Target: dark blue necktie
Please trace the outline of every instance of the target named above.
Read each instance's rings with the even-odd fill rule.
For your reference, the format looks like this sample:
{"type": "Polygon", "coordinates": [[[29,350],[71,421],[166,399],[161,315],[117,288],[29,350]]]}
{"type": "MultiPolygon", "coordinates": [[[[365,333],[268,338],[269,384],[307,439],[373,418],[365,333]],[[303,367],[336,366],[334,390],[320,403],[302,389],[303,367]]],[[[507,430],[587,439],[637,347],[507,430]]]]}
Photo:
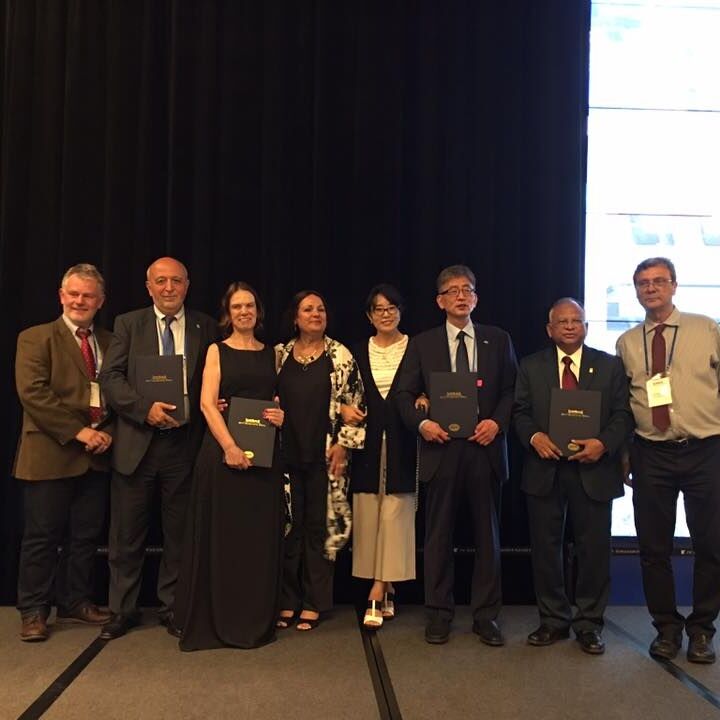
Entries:
{"type": "Polygon", "coordinates": [[[172,323],[176,318],[173,316],[163,316],[164,327],[161,338],[162,344],[162,355],[175,355],[175,348],[174,337],[171,328],[172,323]]]}

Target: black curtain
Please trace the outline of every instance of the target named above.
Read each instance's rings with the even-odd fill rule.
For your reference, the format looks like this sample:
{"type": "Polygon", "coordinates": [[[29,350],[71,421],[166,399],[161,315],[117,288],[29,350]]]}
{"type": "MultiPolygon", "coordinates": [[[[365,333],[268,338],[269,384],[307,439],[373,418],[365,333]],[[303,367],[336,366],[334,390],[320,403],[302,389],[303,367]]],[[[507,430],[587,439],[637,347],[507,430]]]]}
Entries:
{"type": "MultiPolygon", "coordinates": [[[[546,308],[559,295],[582,295],[587,100],[590,0],[381,0],[255,0],[0,0],[2,103],[0,119],[0,300],[3,310],[0,394],[6,426],[0,445],[2,519],[0,601],[13,602],[20,506],[18,484],[9,477],[19,428],[19,409],[13,383],[13,355],[17,331],[58,316],[57,286],[64,269],[81,260],[99,265],[108,283],[108,301],[97,319],[110,328],[115,314],[149,303],[144,284],[144,269],[156,257],[169,253],[188,264],[191,280],[189,304],[214,314],[225,285],[236,278],[252,282],[266,302],[269,341],[278,339],[280,314],[295,290],[310,286],[326,293],[332,313],[332,334],[347,343],[367,334],[362,306],[368,289],[378,281],[393,281],[409,299],[404,327],[410,334],[442,320],[434,301],[434,279],[442,266],[463,261],[475,270],[478,280],[477,320],[509,329],[521,356],[542,346],[546,308]]],[[[523,544],[528,536],[516,479],[504,492],[503,539],[505,545],[523,544]]]]}

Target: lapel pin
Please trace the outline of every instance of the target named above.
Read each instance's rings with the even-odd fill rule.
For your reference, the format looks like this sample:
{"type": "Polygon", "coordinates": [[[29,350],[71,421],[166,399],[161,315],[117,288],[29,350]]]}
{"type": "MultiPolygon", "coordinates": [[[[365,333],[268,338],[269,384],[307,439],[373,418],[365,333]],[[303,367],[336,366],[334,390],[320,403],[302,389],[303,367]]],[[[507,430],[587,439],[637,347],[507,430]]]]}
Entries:
{"type": "Polygon", "coordinates": [[[196,329],[200,329],[200,327],[199,323],[196,323],[196,329]]]}
{"type": "Polygon", "coordinates": [[[590,375],[594,373],[594,368],[590,367],[588,371],[590,375]]]}
{"type": "Polygon", "coordinates": [[[485,345],[489,344],[489,341],[488,340],[483,340],[483,344],[487,344],[485,345]]]}

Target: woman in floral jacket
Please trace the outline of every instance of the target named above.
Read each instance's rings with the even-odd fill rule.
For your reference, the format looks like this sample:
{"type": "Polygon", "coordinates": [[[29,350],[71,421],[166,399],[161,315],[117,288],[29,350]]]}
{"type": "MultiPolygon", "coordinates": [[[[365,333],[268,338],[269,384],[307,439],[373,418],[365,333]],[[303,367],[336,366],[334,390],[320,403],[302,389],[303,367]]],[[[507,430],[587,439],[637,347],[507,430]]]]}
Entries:
{"type": "Polygon", "coordinates": [[[327,324],[326,302],[319,293],[305,289],[294,296],[291,307],[295,335],[287,344],[277,346],[279,376],[278,387],[281,405],[285,412],[285,423],[282,435],[282,450],[291,480],[293,524],[286,541],[278,628],[288,628],[297,621],[297,630],[311,630],[318,626],[320,614],[332,608],[333,562],[337,552],[348,540],[351,527],[351,513],[347,498],[349,478],[349,450],[363,448],[365,433],[364,423],[350,426],[344,423],[340,410],[343,405],[364,407],[362,382],[354,358],[346,347],[325,335],[327,324]]]}

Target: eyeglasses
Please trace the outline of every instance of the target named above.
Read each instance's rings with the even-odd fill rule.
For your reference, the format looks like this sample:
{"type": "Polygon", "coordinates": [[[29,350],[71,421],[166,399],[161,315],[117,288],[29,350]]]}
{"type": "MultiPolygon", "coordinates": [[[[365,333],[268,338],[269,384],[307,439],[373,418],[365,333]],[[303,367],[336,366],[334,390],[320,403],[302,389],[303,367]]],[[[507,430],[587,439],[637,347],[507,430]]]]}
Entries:
{"type": "Polygon", "coordinates": [[[663,289],[669,285],[673,284],[673,281],[667,278],[658,277],[660,278],[656,278],[641,280],[636,282],[635,285],[638,288],[644,290],[650,288],[651,286],[659,289],[663,289]]]}
{"type": "Polygon", "coordinates": [[[454,286],[447,289],[438,293],[438,295],[446,295],[450,297],[454,298],[458,297],[462,295],[467,296],[472,296],[475,292],[475,288],[471,286],[467,285],[459,287],[454,286]]]}
{"type": "Polygon", "coordinates": [[[579,327],[584,325],[584,321],[577,319],[562,319],[560,320],[554,321],[550,324],[554,326],[559,326],[565,328],[574,328],[579,327]]]}
{"type": "Polygon", "coordinates": [[[398,307],[394,305],[390,305],[386,306],[374,306],[372,310],[372,314],[376,316],[381,317],[385,315],[390,316],[394,316],[398,311],[398,307]]]}

